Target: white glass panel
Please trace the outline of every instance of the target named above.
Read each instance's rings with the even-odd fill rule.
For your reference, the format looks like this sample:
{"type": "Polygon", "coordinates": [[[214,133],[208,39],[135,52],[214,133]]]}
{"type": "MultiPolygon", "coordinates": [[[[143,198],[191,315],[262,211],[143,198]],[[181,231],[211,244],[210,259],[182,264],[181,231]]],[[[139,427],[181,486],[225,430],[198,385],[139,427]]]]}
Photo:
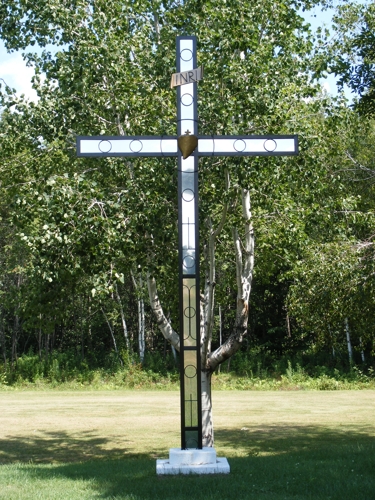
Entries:
{"type": "MultiPolygon", "coordinates": [[[[194,106],[181,106],[181,118],[182,124],[181,122],[182,133],[185,134],[187,129],[186,126],[186,121],[184,120],[190,120],[194,125],[194,106]]],[[[189,127],[189,131],[192,135],[194,132],[194,126],[190,128],[189,127]]]]}
{"type": "Polygon", "coordinates": [[[192,156],[191,156],[185,159],[181,159],[181,171],[184,172],[189,172],[193,173],[194,172],[195,162],[195,158],[192,156]]]}
{"type": "Polygon", "coordinates": [[[193,69],[193,41],[191,40],[180,40],[180,72],[188,71],[189,70],[193,69]],[[190,58],[191,56],[191,60],[185,60],[190,58]]]}
{"type": "Polygon", "coordinates": [[[294,152],[296,151],[295,140],[291,138],[289,139],[278,139],[276,140],[277,146],[276,151],[279,152],[294,152]]]}
{"type": "Polygon", "coordinates": [[[138,153],[141,148],[141,145],[137,141],[132,144],[133,140],[111,140],[112,146],[111,153],[131,153],[133,148],[133,151],[137,151],[138,153]]]}
{"type": "Polygon", "coordinates": [[[293,138],[281,139],[268,139],[264,138],[244,139],[232,139],[199,139],[198,146],[198,152],[203,153],[235,153],[239,155],[242,153],[271,153],[296,152],[295,141],[293,138]]]}
{"type": "MultiPolygon", "coordinates": [[[[247,152],[262,153],[267,152],[267,151],[264,146],[266,140],[262,138],[263,139],[245,139],[246,144],[246,148],[245,151],[247,152]]],[[[268,148],[271,149],[271,148],[272,147],[268,148]]]]}
{"type": "Polygon", "coordinates": [[[162,152],[165,153],[169,152],[172,153],[176,153],[178,148],[177,141],[176,139],[162,139],[162,152]]]}
{"type": "Polygon", "coordinates": [[[184,249],[189,250],[194,250],[195,248],[195,226],[194,221],[189,218],[187,218],[186,222],[182,222],[182,244],[184,249]]]}
{"type": "Polygon", "coordinates": [[[214,152],[228,152],[233,153],[237,152],[235,148],[234,147],[234,142],[236,142],[232,139],[216,139],[212,142],[214,142],[214,152]]]}
{"type": "Polygon", "coordinates": [[[193,173],[189,173],[183,172],[181,176],[181,190],[183,201],[188,202],[192,204],[195,197],[194,175],[193,173]]]}
{"type": "Polygon", "coordinates": [[[183,102],[191,102],[191,104],[187,106],[179,102],[180,115],[181,123],[180,121],[181,133],[183,136],[188,130],[191,134],[195,134],[197,130],[197,126],[194,120],[194,112],[195,108],[194,103],[195,96],[194,91],[194,84],[188,84],[181,87],[181,94],[186,96],[183,102]],[[193,99],[188,99],[190,94],[193,99]]]}
{"type": "Polygon", "coordinates": [[[96,153],[100,152],[99,147],[99,143],[102,141],[94,140],[80,140],[80,153],[96,153]]]}
{"type": "Polygon", "coordinates": [[[213,152],[214,144],[214,140],[212,139],[199,139],[198,142],[198,152],[204,153],[207,152],[211,153],[213,152]]]}
{"type": "MultiPolygon", "coordinates": [[[[141,145],[142,143],[142,149],[138,152],[145,153],[161,153],[162,151],[162,142],[160,139],[156,140],[154,140],[146,139],[148,140],[140,139],[141,145]]],[[[138,142],[136,139],[132,144],[132,150],[136,152],[138,148],[137,149],[138,142]]]]}
{"type": "Polygon", "coordinates": [[[107,153],[127,153],[131,154],[142,153],[177,153],[177,139],[142,139],[140,136],[140,139],[119,139],[105,140],[107,139],[99,140],[86,140],[84,139],[80,141],[80,153],[103,153],[104,156],[107,153]]]}
{"type": "Polygon", "coordinates": [[[183,119],[180,123],[181,129],[181,135],[184,135],[188,130],[191,134],[195,134],[195,124],[194,120],[183,119]]]}
{"type": "Polygon", "coordinates": [[[181,216],[182,223],[187,223],[194,224],[195,222],[195,205],[194,201],[186,201],[182,198],[181,202],[182,218],[181,216]]]}

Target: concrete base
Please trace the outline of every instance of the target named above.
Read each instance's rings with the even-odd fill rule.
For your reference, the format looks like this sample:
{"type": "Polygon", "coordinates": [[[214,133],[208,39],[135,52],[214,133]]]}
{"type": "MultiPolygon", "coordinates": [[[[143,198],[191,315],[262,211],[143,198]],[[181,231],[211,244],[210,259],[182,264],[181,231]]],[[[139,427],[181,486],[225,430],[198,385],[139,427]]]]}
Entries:
{"type": "Polygon", "coordinates": [[[192,449],[182,450],[178,448],[174,448],[170,449],[169,460],[157,460],[156,467],[156,472],[158,475],[173,474],[228,474],[230,471],[230,467],[226,458],[217,458],[215,449],[207,447],[200,450],[198,449],[192,449]]]}

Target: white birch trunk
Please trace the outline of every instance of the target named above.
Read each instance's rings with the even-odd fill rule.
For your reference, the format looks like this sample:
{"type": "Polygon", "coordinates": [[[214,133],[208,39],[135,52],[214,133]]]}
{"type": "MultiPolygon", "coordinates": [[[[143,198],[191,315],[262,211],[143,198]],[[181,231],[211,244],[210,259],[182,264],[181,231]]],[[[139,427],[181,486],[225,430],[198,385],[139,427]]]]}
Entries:
{"type": "Polygon", "coordinates": [[[101,310],[104,316],[108,326],[112,339],[115,351],[119,360],[121,366],[123,366],[123,363],[118,351],[116,340],[115,338],[113,329],[103,308],[101,308],[101,310]]]}
{"type": "Polygon", "coordinates": [[[180,339],[178,334],[172,327],[170,323],[167,319],[164,314],[163,309],[158,296],[156,282],[155,278],[148,274],[147,277],[147,282],[150,302],[152,310],[156,318],[157,325],[164,336],[179,353],[180,349],[180,339]]]}
{"type": "Polygon", "coordinates": [[[122,323],[123,332],[127,350],[130,352],[130,345],[129,340],[127,327],[123,308],[122,305],[121,299],[119,294],[117,284],[116,284],[115,288],[116,294],[116,298],[120,308],[121,319],[122,323]]]}
{"type": "Polygon", "coordinates": [[[143,274],[139,273],[139,281],[138,285],[132,270],[131,272],[131,276],[137,296],[138,320],[138,349],[141,363],[143,364],[144,360],[145,352],[145,322],[144,311],[143,288],[143,284],[142,275],[143,274]]]}
{"type": "Polygon", "coordinates": [[[350,364],[352,364],[353,358],[352,350],[352,346],[350,336],[350,331],[349,327],[348,318],[345,318],[345,327],[347,343],[348,352],[349,360],[350,364]]]}
{"type": "Polygon", "coordinates": [[[202,443],[204,447],[213,447],[214,443],[214,432],[213,423],[212,408],[211,385],[212,373],[205,371],[201,371],[201,380],[202,402],[202,443]]]}
{"type": "Polygon", "coordinates": [[[237,229],[233,228],[233,238],[236,254],[237,303],[235,324],[232,333],[225,343],[209,355],[207,362],[207,369],[213,373],[217,366],[232,356],[238,351],[242,344],[243,338],[246,333],[248,320],[249,308],[249,301],[251,289],[254,263],[254,232],[251,218],[250,201],[250,195],[248,190],[242,189],[242,207],[243,217],[245,221],[244,226],[244,241],[241,241],[237,229]]]}
{"type": "Polygon", "coordinates": [[[140,273],[139,282],[139,287],[140,295],[138,299],[138,316],[139,330],[138,334],[139,350],[140,360],[143,365],[145,354],[145,328],[144,305],[144,301],[142,295],[143,281],[140,273]]]}
{"type": "MultiPolygon", "coordinates": [[[[250,206],[250,195],[248,190],[242,190],[242,213],[244,221],[244,238],[241,242],[237,229],[233,229],[233,237],[236,254],[237,301],[237,307],[235,324],[231,335],[228,340],[212,353],[206,351],[207,355],[206,359],[201,361],[206,363],[202,368],[202,423],[203,446],[214,446],[214,441],[211,390],[211,378],[214,371],[220,364],[231,357],[241,346],[247,327],[249,308],[249,303],[252,281],[254,261],[254,233],[252,223],[250,206]]],[[[204,349],[204,343],[202,343],[202,349],[204,349]]]]}
{"type": "MultiPolygon", "coordinates": [[[[221,307],[219,304],[219,345],[222,345],[222,320],[221,307]]],[[[221,363],[218,368],[218,371],[220,374],[221,370],[221,363]]]]}
{"type": "Polygon", "coordinates": [[[364,364],[365,362],[365,356],[363,348],[362,337],[359,338],[360,343],[361,353],[361,359],[364,364]]]}
{"type": "Polygon", "coordinates": [[[6,348],[5,330],[3,318],[3,315],[1,315],[0,328],[0,342],[2,346],[2,358],[3,356],[4,367],[8,366],[7,365],[6,348]]]}

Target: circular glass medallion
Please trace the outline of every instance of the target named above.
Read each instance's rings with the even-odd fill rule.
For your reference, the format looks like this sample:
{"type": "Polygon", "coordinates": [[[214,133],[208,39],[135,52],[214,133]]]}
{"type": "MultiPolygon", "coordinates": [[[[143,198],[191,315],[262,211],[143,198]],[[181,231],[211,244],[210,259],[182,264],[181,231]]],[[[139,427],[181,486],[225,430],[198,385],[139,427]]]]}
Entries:
{"type": "Polygon", "coordinates": [[[129,144],[130,150],[134,153],[138,153],[142,150],[143,146],[142,142],[140,140],[134,139],[135,140],[131,141],[130,146],[129,144]]]}
{"type": "Polygon", "coordinates": [[[246,146],[246,145],[245,141],[241,139],[237,139],[233,144],[234,149],[238,152],[243,152],[245,150],[246,146]]]}
{"type": "Polygon", "coordinates": [[[184,309],[184,313],[185,317],[189,318],[190,319],[194,317],[196,312],[194,307],[189,306],[184,309]]]}
{"type": "Polygon", "coordinates": [[[112,147],[112,143],[110,141],[106,140],[102,140],[99,144],[98,146],[99,150],[103,153],[107,153],[111,151],[112,147]]]}
{"type": "Polygon", "coordinates": [[[186,269],[190,269],[194,268],[195,264],[195,259],[193,256],[189,255],[188,255],[183,258],[183,265],[186,269]]]}
{"type": "Polygon", "coordinates": [[[189,106],[193,103],[194,99],[192,95],[188,93],[186,93],[181,96],[181,103],[185,106],[189,106]]]}
{"type": "Polygon", "coordinates": [[[184,373],[185,371],[185,376],[189,378],[193,378],[197,375],[197,371],[195,366],[191,365],[187,365],[185,368],[184,373]]]}
{"type": "Polygon", "coordinates": [[[180,56],[183,61],[189,61],[191,60],[193,56],[193,52],[189,49],[183,49],[180,54],[180,56]]]}
{"type": "Polygon", "coordinates": [[[272,152],[276,150],[277,145],[276,141],[272,139],[269,139],[264,142],[264,149],[269,152],[272,152]]]}
{"type": "Polygon", "coordinates": [[[194,192],[190,189],[186,189],[182,192],[182,196],[183,200],[187,202],[191,202],[194,198],[195,197],[194,192]]]}

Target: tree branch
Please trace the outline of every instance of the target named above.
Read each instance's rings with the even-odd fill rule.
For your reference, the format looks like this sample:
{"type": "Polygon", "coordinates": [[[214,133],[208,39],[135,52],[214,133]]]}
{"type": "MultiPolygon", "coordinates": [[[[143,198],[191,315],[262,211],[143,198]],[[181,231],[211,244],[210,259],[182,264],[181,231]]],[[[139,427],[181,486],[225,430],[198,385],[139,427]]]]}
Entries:
{"type": "Polygon", "coordinates": [[[180,340],[179,335],[175,332],[170,323],[165,316],[157,293],[156,281],[155,278],[147,274],[147,282],[150,302],[152,310],[156,318],[157,325],[165,338],[172,344],[177,351],[181,350],[180,349],[180,340]]]}

